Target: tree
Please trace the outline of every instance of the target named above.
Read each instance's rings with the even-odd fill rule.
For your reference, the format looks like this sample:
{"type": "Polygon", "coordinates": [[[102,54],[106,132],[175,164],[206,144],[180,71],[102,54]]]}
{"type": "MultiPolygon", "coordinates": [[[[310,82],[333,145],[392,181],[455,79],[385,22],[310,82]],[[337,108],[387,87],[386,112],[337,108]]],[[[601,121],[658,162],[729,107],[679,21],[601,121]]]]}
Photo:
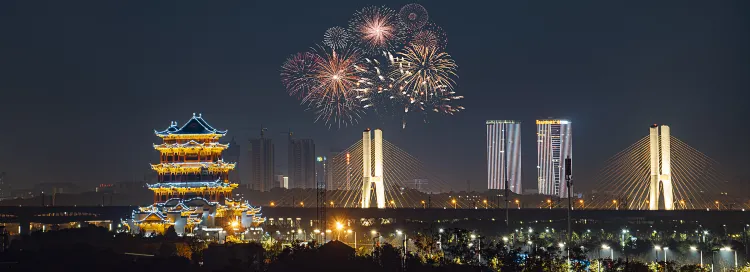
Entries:
{"type": "Polygon", "coordinates": [[[164,237],[166,240],[173,241],[177,239],[178,237],[178,236],[175,229],[173,225],[170,225],[165,232],[164,237]]]}

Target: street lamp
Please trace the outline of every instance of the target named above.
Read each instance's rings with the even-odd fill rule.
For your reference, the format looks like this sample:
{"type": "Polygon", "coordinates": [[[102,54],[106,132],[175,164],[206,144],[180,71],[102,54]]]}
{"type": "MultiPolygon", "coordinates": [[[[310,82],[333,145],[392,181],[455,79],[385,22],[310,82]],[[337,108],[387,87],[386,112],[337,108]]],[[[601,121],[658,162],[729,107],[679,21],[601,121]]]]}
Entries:
{"type": "Polygon", "coordinates": [[[423,200],[421,200],[421,203],[423,207],[423,209],[426,209],[426,202],[423,200]]]}
{"type": "Polygon", "coordinates": [[[584,201],[585,200],[581,199],[579,201],[580,204],[580,208],[583,209],[584,209],[584,201]]]}
{"type": "Polygon", "coordinates": [[[477,247],[478,255],[478,262],[481,263],[481,240],[477,240],[478,236],[474,234],[471,234],[470,236],[472,240],[476,240],[478,243],[478,249],[477,247]]]}
{"type": "Polygon", "coordinates": [[[300,206],[303,207],[304,207],[304,202],[300,202],[300,206]]]}
{"type": "Polygon", "coordinates": [[[338,230],[337,239],[335,240],[339,240],[340,239],[340,235],[341,231],[343,228],[344,227],[342,223],[340,222],[336,222],[335,225],[337,232],[338,230]]]}
{"type": "Polygon", "coordinates": [[[548,205],[549,209],[551,209],[552,208],[551,199],[547,199],[546,201],[548,205]]]}
{"type": "MultiPolygon", "coordinates": [[[[700,255],[700,267],[702,268],[704,264],[703,261],[703,254],[702,250],[699,251],[700,255]]],[[[698,251],[696,246],[690,246],[690,250],[694,252],[697,251],[698,251]]]]}
{"type": "Polygon", "coordinates": [[[518,199],[514,199],[516,200],[514,201],[517,206],[518,209],[520,209],[520,201],[518,199]]]}
{"type": "Polygon", "coordinates": [[[533,242],[530,240],[527,241],[528,247],[528,251],[530,252],[534,252],[531,250],[533,245],[533,242]]]}
{"type": "Polygon", "coordinates": [[[271,201],[270,204],[271,207],[274,207],[275,206],[275,202],[271,201]]]}
{"type": "Polygon", "coordinates": [[[617,204],[617,200],[612,200],[612,202],[616,210],[619,210],[619,206],[617,204]]]}
{"type": "Polygon", "coordinates": [[[488,202],[485,198],[485,200],[483,200],[484,206],[485,204],[485,209],[489,208],[488,207],[488,202]]]}
{"type": "Polygon", "coordinates": [[[733,251],[734,253],[734,267],[736,268],[738,267],[737,252],[731,248],[727,246],[720,248],[721,251],[733,251]]]}
{"type": "Polygon", "coordinates": [[[354,236],[354,248],[356,252],[357,246],[357,235],[356,231],[354,231],[350,229],[348,230],[347,231],[348,234],[352,234],[353,232],[354,236]]]}
{"type": "Polygon", "coordinates": [[[609,249],[611,254],[610,259],[613,260],[614,260],[613,255],[613,249],[611,249],[608,245],[604,244],[600,247],[604,250],[605,250],[609,249]]]}
{"type": "Polygon", "coordinates": [[[391,200],[390,203],[393,208],[397,207],[395,205],[395,201],[393,200],[391,200]]]}
{"type": "Polygon", "coordinates": [[[439,240],[438,242],[439,248],[442,252],[442,234],[444,231],[445,230],[441,228],[437,231],[439,231],[439,240]]]}

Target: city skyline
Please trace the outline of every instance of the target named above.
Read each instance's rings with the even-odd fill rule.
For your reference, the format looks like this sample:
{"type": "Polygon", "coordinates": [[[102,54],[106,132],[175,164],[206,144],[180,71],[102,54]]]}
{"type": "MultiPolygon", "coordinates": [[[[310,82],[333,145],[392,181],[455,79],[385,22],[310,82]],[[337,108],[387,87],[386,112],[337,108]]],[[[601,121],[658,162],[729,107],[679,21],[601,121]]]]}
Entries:
{"type": "MultiPolygon", "coordinates": [[[[137,180],[150,171],[143,159],[159,156],[147,147],[155,141],[145,131],[162,127],[164,121],[200,112],[210,117],[212,124],[229,130],[243,150],[238,166],[242,177],[247,177],[247,139],[256,137],[259,124],[270,128],[268,137],[278,144],[286,141],[281,133],[291,126],[300,137],[314,139],[318,150],[343,149],[356,142],[365,127],[380,127],[389,132],[389,141],[414,155],[459,190],[470,180],[473,188],[482,188],[487,180],[485,120],[496,118],[519,120],[526,124],[551,116],[564,117],[576,123],[576,189],[588,190],[596,186],[594,178],[605,160],[646,135],[643,128],[653,123],[670,124],[678,137],[723,165],[731,185],[750,180],[747,154],[750,144],[741,137],[748,134],[746,126],[736,126],[750,113],[744,104],[745,74],[750,73],[750,66],[743,58],[749,45],[747,19],[736,13],[748,4],[743,1],[710,2],[692,0],[675,2],[635,1],[626,6],[615,3],[589,2],[537,4],[506,2],[485,3],[486,9],[471,3],[422,3],[434,19],[448,34],[447,50],[458,66],[457,92],[467,97],[461,101],[466,110],[452,116],[432,115],[423,120],[416,115],[403,129],[401,120],[384,115],[365,114],[358,123],[335,130],[314,121],[315,113],[302,108],[279,81],[279,65],[294,52],[305,51],[322,39],[326,29],[345,23],[363,4],[341,1],[299,3],[292,9],[281,3],[182,3],[177,10],[174,5],[162,3],[76,3],[7,1],[0,4],[0,23],[12,26],[0,48],[1,99],[0,114],[6,127],[20,132],[0,134],[0,172],[6,172],[5,182],[20,189],[44,182],[69,182],[80,184],[137,180]],[[96,161],[105,145],[117,158],[96,161]],[[171,20],[150,11],[169,11],[171,20]],[[326,11],[327,17],[311,11],[326,11]],[[90,135],[107,131],[104,137],[90,135]],[[699,124],[701,129],[686,129],[699,124]]],[[[523,166],[536,165],[535,142],[528,140],[522,142],[523,166]]],[[[525,166],[522,184],[526,189],[536,186],[536,169],[525,166]]],[[[530,127],[522,131],[521,139],[531,139],[536,132],[530,127]]],[[[385,1],[376,4],[400,7],[403,2],[385,1]]],[[[286,160],[280,159],[275,169],[287,169],[286,160]]],[[[747,193],[744,184],[735,186],[747,193]]]]}

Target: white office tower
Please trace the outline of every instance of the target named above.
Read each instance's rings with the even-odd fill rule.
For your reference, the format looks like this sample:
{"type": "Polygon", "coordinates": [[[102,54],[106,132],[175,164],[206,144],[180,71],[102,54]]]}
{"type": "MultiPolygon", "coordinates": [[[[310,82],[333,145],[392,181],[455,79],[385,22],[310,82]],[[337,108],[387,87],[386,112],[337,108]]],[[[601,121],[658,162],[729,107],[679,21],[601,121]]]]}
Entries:
{"type": "Polygon", "coordinates": [[[565,169],[564,160],[568,157],[572,158],[572,131],[571,122],[566,120],[552,119],[546,120],[536,120],[537,132],[538,162],[537,166],[538,174],[538,186],[539,194],[555,196],[562,198],[567,198],[567,187],[564,178],[565,169]]]}
{"type": "Polygon", "coordinates": [[[659,210],[659,186],[661,182],[662,187],[665,210],[674,210],[673,195],[673,189],[671,177],[670,138],[670,128],[666,125],[661,125],[661,135],[659,132],[659,127],[655,124],[650,127],[649,143],[650,141],[650,159],[651,177],[649,191],[649,210],[659,210]],[[661,157],[661,170],[659,162],[661,157]]]}
{"type": "Polygon", "coordinates": [[[520,195],[523,191],[521,184],[521,121],[507,120],[486,120],[487,134],[487,171],[488,181],[487,185],[489,190],[504,190],[506,182],[510,191],[520,195]]]}
{"type": "Polygon", "coordinates": [[[374,187],[378,209],[382,209],[386,208],[386,204],[383,180],[383,167],[382,130],[376,128],[375,132],[374,141],[371,140],[371,134],[369,129],[366,129],[363,133],[362,146],[363,144],[363,170],[362,203],[361,208],[370,208],[371,199],[371,192],[374,187]],[[372,173],[373,166],[371,161],[374,157],[374,176],[372,173]]]}

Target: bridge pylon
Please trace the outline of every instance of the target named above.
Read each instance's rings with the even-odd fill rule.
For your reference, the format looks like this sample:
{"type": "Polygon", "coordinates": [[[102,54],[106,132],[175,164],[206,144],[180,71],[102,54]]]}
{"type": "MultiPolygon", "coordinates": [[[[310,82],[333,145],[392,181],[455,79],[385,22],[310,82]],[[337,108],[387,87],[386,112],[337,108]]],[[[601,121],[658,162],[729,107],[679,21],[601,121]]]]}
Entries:
{"type": "Polygon", "coordinates": [[[671,168],[670,128],[666,125],[658,126],[655,124],[650,127],[649,143],[650,142],[650,169],[649,208],[651,210],[659,210],[659,185],[662,185],[665,210],[674,210],[673,189],[672,183],[671,168]],[[661,158],[661,164],[659,163],[661,158]]]}

